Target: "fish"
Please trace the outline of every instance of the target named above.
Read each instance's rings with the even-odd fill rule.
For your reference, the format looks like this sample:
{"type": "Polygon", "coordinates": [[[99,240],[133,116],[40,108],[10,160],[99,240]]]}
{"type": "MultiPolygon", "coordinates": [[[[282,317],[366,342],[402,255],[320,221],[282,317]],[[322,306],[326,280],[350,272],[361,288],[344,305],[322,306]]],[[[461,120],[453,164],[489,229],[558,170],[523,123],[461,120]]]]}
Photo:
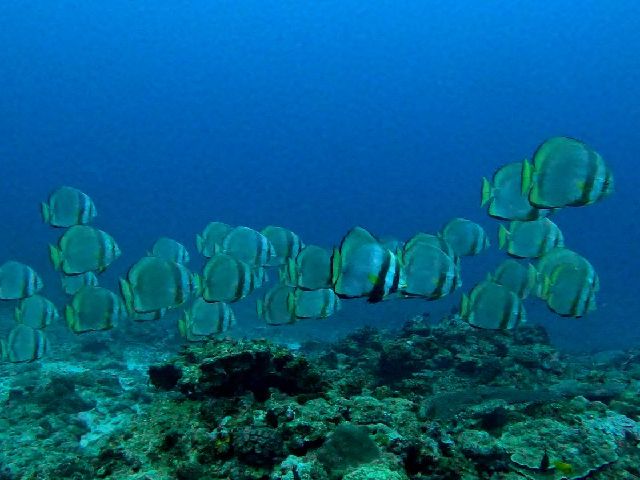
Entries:
{"type": "Polygon", "coordinates": [[[6,262],[0,266],[0,300],[19,300],[33,295],[39,292],[43,287],[43,281],[33,268],[23,263],[11,260],[6,262]]]}
{"type": "Polygon", "coordinates": [[[290,296],[294,291],[294,287],[282,284],[277,284],[267,291],[262,298],[256,302],[256,308],[258,317],[269,325],[282,325],[296,323],[295,311],[291,311],[291,303],[290,296]]]}
{"type": "Polygon", "coordinates": [[[522,193],[522,176],[523,162],[514,162],[501,166],[494,174],[491,181],[486,178],[482,179],[481,200],[481,207],[487,206],[489,216],[498,219],[507,220],[530,221],[545,217],[553,213],[553,209],[538,208],[530,204],[527,194],[522,193]]]}
{"type": "MultiPolygon", "coordinates": [[[[574,251],[564,247],[556,247],[540,257],[535,266],[538,273],[538,296],[541,296],[541,290],[544,285],[546,278],[550,276],[556,268],[562,265],[570,265],[586,272],[595,272],[595,268],[585,257],[574,251]]],[[[599,278],[596,273],[594,281],[594,292],[598,292],[600,288],[599,278]]]]}
{"type": "Polygon", "coordinates": [[[332,256],[332,283],[335,293],[342,298],[353,298],[366,297],[368,302],[376,303],[387,298],[404,286],[404,279],[401,271],[401,267],[395,254],[382,246],[376,238],[362,227],[354,227],[343,238],[339,247],[334,248],[332,256]]]}
{"type": "Polygon", "coordinates": [[[51,193],[47,201],[41,204],[41,211],[44,222],[54,227],[60,227],[65,228],[82,224],[87,224],[94,220],[97,215],[97,211],[94,203],[88,195],[75,188],[66,186],[62,186],[51,193]]]}
{"type": "Polygon", "coordinates": [[[199,297],[193,303],[183,314],[178,321],[178,327],[181,335],[188,341],[202,341],[214,337],[227,331],[233,327],[236,323],[235,317],[233,311],[229,305],[223,302],[206,302],[203,298],[199,297]]]}
{"type": "Polygon", "coordinates": [[[461,280],[459,266],[455,258],[450,256],[438,247],[428,243],[415,243],[399,256],[401,267],[404,273],[405,285],[400,292],[403,297],[420,297],[430,300],[435,300],[443,297],[451,293],[461,285],[461,280]]]}
{"type": "Polygon", "coordinates": [[[463,294],[460,311],[460,316],[472,326],[484,329],[502,330],[513,329],[526,321],[526,311],[520,298],[508,288],[491,281],[481,281],[467,294],[463,294]]]}
{"type": "Polygon", "coordinates": [[[196,243],[199,253],[208,258],[214,255],[221,247],[223,238],[231,231],[232,227],[226,223],[215,221],[209,223],[205,228],[201,234],[196,236],[196,243]]]}
{"type": "Polygon", "coordinates": [[[308,245],[303,248],[294,259],[290,258],[280,269],[279,276],[281,282],[303,289],[312,290],[331,288],[332,284],[331,273],[331,252],[324,248],[314,245],[308,245]]]}
{"type": "Polygon", "coordinates": [[[73,275],[85,273],[91,271],[101,273],[116,260],[120,257],[121,251],[113,237],[104,231],[85,225],[76,225],[68,229],[59,240],[58,246],[49,245],[50,259],[55,269],[61,271],[66,275],[73,275]]]}
{"type": "Polygon", "coordinates": [[[529,202],[535,207],[544,208],[555,208],[583,206],[592,204],[610,195],[614,190],[614,178],[611,170],[600,154],[582,141],[568,137],[558,136],[547,139],[537,147],[531,162],[523,161],[522,180],[521,185],[522,193],[528,195],[529,202]]]}
{"type": "Polygon", "coordinates": [[[397,250],[399,259],[402,259],[406,254],[407,256],[413,247],[421,245],[428,245],[439,249],[454,260],[457,260],[458,257],[452,246],[440,235],[435,235],[422,232],[419,232],[405,242],[404,246],[399,250],[397,250]]]}
{"type": "Polygon", "coordinates": [[[69,303],[65,308],[65,316],[66,322],[71,331],[77,334],[98,331],[110,330],[116,326],[122,321],[127,318],[127,311],[123,302],[120,297],[110,290],[102,287],[92,286],[85,286],[78,291],[71,299],[69,303]]]}
{"type": "Polygon", "coordinates": [[[225,253],[232,256],[237,259],[242,261],[251,266],[267,266],[275,258],[276,254],[274,247],[264,235],[257,231],[248,227],[242,226],[238,226],[229,231],[223,239],[218,253],[225,253]]]}
{"type": "Polygon", "coordinates": [[[175,240],[165,237],[160,237],[154,244],[149,255],[157,256],[178,263],[185,265],[189,263],[190,259],[189,254],[185,246],[175,240]]]}
{"type": "Polygon", "coordinates": [[[15,310],[14,316],[16,323],[24,324],[36,329],[43,329],[52,323],[57,322],[60,316],[56,306],[49,300],[41,295],[35,294],[20,301],[15,310]]]}
{"type": "Polygon", "coordinates": [[[513,292],[521,299],[527,298],[531,293],[536,291],[538,273],[534,266],[529,263],[525,264],[513,259],[506,259],[498,266],[494,273],[488,275],[487,280],[504,286],[508,288],[513,292]]]}
{"type": "Polygon", "coordinates": [[[562,316],[579,318],[596,309],[596,289],[598,285],[597,275],[592,268],[583,268],[568,264],[561,264],[555,268],[551,274],[545,277],[540,296],[552,311],[562,316]]]}
{"type": "Polygon", "coordinates": [[[204,268],[202,278],[202,297],[209,302],[225,302],[230,303],[238,301],[252,293],[255,289],[261,287],[266,275],[263,267],[253,267],[242,261],[230,255],[222,253],[216,253],[209,259],[204,268]]]}
{"type": "Polygon", "coordinates": [[[61,275],[61,281],[63,290],[66,294],[71,295],[75,294],[78,290],[84,286],[98,286],[99,282],[97,277],[95,273],[90,271],[81,274],[73,275],[61,275]]]}
{"type": "Polygon", "coordinates": [[[271,266],[280,266],[286,263],[291,258],[295,259],[304,246],[298,235],[291,231],[283,227],[270,225],[264,228],[260,233],[265,236],[274,248],[275,254],[268,263],[271,266]]]}
{"type": "Polygon", "coordinates": [[[289,294],[289,309],[296,318],[326,318],[334,314],[341,309],[341,300],[332,289],[327,288],[315,290],[307,290],[296,288],[289,294]]]}
{"type": "Polygon", "coordinates": [[[120,288],[129,312],[134,313],[154,312],[166,308],[175,308],[181,305],[200,292],[201,282],[199,275],[190,272],[184,265],[157,256],[147,256],[142,258],[129,269],[126,279],[120,278],[120,288]]]}
{"type": "Polygon", "coordinates": [[[500,225],[498,234],[499,240],[499,248],[505,250],[510,255],[519,258],[538,258],[554,248],[564,246],[564,237],[559,227],[547,217],[542,219],[526,222],[516,221],[510,222],[508,229],[504,225],[500,225]]]}
{"type": "Polygon", "coordinates": [[[477,255],[487,249],[490,245],[489,239],[485,231],[479,224],[464,218],[454,218],[447,223],[442,229],[440,233],[443,238],[451,247],[457,257],[477,255]]]}
{"type": "Polygon", "coordinates": [[[43,357],[47,349],[47,340],[43,331],[24,324],[16,324],[10,331],[7,340],[3,345],[3,357],[8,361],[14,363],[26,363],[35,361],[43,357]]]}

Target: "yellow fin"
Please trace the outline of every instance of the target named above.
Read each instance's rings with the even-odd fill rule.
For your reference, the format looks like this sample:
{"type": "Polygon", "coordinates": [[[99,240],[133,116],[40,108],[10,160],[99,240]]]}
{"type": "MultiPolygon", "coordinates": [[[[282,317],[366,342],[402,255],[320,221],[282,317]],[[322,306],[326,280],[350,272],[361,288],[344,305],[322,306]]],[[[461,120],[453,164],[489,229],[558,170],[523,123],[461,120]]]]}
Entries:
{"type": "Polygon", "coordinates": [[[378,276],[374,274],[368,274],[368,276],[367,277],[369,282],[373,285],[375,285],[378,281],[378,276]]]}
{"type": "Polygon", "coordinates": [[[503,225],[501,224],[499,228],[498,234],[499,240],[499,248],[504,250],[507,246],[508,240],[510,233],[507,228],[503,225]]]}
{"type": "Polygon", "coordinates": [[[481,196],[481,207],[484,207],[488,201],[489,202],[492,198],[493,196],[492,193],[493,189],[491,184],[490,183],[486,178],[487,177],[483,177],[482,181],[481,196]]]}
{"type": "Polygon", "coordinates": [[[521,180],[521,193],[523,196],[527,196],[532,186],[533,182],[533,178],[534,172],[532,163],[525,159],[523,162],[521,180]]]}

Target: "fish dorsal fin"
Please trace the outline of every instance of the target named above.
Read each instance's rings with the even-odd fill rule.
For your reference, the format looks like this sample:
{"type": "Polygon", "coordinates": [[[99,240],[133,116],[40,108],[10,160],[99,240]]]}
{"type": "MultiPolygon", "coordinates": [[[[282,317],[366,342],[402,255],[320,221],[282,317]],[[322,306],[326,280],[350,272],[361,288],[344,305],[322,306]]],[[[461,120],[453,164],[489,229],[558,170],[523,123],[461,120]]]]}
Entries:
{"type": "Polygon", "coordinates": [[[509,231],[505,226],[501,224],[499,228],[498,234],[499,240],[499,247],[500,249],[504,249],[507,247],[508,239],[510,235],[509,231]]]}

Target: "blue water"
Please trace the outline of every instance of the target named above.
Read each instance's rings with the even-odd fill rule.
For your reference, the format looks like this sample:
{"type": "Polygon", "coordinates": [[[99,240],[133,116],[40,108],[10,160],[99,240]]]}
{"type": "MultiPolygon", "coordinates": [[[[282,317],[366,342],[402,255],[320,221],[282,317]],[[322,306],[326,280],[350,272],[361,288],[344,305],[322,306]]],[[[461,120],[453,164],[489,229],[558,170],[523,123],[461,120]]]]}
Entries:
{"type": "MultiPolygon", "coordinates": [[[[598,311],[581,320],[562,319],[535,304],[530,307],[531,321],[548,326],[557,344],[576,349],[625,347],[640,342],[639,310],[640,170],[636,167],[640,152],[640,4],[635,1],[470,1],[233,1],[1,1],[0,5],[0,260],[15,258],[37,267],[54,293],[58,279],[48,265],[46,246],[58,233],[40,223],[39,204],[53,188],[66,183],[90,193],[100,211],[97,225],[116,237],[124,253],[110,272],[114,281],[163,234],[187,243],[195,256],[194,236],[212,219],[259,228],[277,223],[297,231],[305,242],[331,246],[356,223],[378,234],[406,238],[418,231],[435,231],[452,216],[464,216],[482,222],[496,240],[497,223],[479,208],[479,181],[502,164],[524,158],[546,137],[565,134],[583,139],[603,154],[616,174],[617,193],[599,205],[562,211],[556,218],[570,247],[591,259],[602,280],[598,311]]],[[[305,324],[308,336],[331,325],[348,329],[366,323],[396,327],[408,316],[426,311],[445,313],[459,298],[460,292],[439,304],[415,301],[374,306],[353,305],[323,324],[305,324]]],[[[463,272],[466,290],[504,257],[494,249],[491,253],[464,261],[463,272]]],[[[238,322],[256,322],[247,306],[238,322]]]]}

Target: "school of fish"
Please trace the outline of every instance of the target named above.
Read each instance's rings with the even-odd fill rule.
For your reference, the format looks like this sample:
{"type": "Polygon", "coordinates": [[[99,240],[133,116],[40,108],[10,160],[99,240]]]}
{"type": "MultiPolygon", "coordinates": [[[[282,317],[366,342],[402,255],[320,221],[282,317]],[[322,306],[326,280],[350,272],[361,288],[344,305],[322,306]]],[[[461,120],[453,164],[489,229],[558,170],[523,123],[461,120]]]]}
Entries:
{"type": "MultiPolygon", "coordinates": [[[[480,254],[491,246],[486,232],[479,224],[464,218],[453,218],[437,233],[419,232],[405,242],[394,238],[381,239],[360,226],[353,227],[333,249],[304,244],[297,234],[282,226],[268,226],[259,231],[245,226],[234,226],[214,220],[195,238],[198,251],[207,261],[201,273],[189,270],[190,254],[184,245],[168,237],[159,238],[119,281],[119,291],[99,286],[99,278],[122,254],[113,236],[90,225],[97,216],[96,206],[86,193],[65,185],[55,190],[41,207],[44,223],[64,230],[56,245],[49,245],[51,264],[60,274],[63,291],[70,297],[62,313],[70,331],[79,334],[112,329],[127,318],[137,321],[159,320],[170,310],[181,309],[177,328],[186,341],[200,341],[225,333],[237,323],[231,306],[269,283],[271,277],[278,279],[257,302],[257,314],[267,325],[286,325],[302,319],[325,319],[340,310],[342,301],[361,297],[372,304],[391,299],[420,298],[435,301],[462,287],[461,258],[480,254]]],[[[557,209],[590,205],[610,195],[614,189],[613,173],[600,154],[584,143],[570,137],[553,137],[540,144],[530,159],[500,166],[491,179],[482,179],[481,204],[492,218],[509,223],[498,226],[499,246],[509,257],[482,281],[463,294],[458,315],[472,326],[484,329],[513,329],[527,320],[524,303],[534,297],[542,300],[556,315],[580,318],[595,309],[600,280],[590,261],[566,247],[562,231],[550,218],[557,209]]],[[[62,316],[52,301],[41,295],[44,286],[40,275],[30,266],[10,259],[0,266],[0,300],[15,302],[15,325],[5,339],[0,340],[0,359],[10,362],[30,362],[43,357],[48,343],[43,330],[62,316]]]]}

